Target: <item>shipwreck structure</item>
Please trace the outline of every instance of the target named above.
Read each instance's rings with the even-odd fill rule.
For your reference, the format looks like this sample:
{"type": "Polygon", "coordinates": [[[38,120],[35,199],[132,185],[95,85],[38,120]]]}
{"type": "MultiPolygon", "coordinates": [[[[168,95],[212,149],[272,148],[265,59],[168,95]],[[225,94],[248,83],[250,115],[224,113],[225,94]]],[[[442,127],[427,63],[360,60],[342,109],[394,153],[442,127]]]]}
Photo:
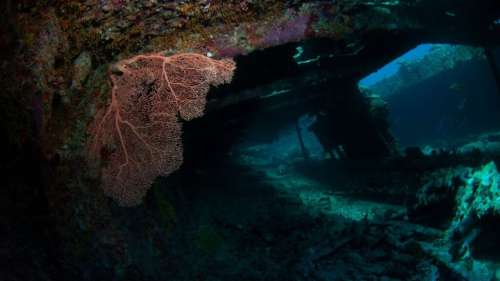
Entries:
{"type": "MultiPolygon", "coordinates": [[[[399,157],[397,143],[389,129],[385,104],[379,98],[366,96],[357,86],[359,80],[420,43],[446,43],[468,45],[484,49],[494,77],[499,81],[495,50],[500,44],[500,2],[493,0],[336,0],[332,1],[214,0],[167,1],[103,0],[47,1],[8,0],[0,2],[0,86],[1,151],[4,180],[0,198],[2,209],[0,228],[5,229],[8,237],[0,245],[0,250],[8,257],[7,267],[0,266],[1,276],[8,276],[6,280],[161,280],[162,270],[169,271],[173,280],[220,280],[206,272],[190,275],[174,271],[190,264],[190,255],[168,250],[171,244],[186,245],[182,233],[198,233],[192,243],[209,252],[218,247],[224,239],[233,241],[214,229],[219,227],[241,238],[256,232],[265,245],[274,243],[273,235],[290,231],[277,224],[275,232],[244,231],[242,226],[215,219],[194,232],[190,228],[189,209],[203,210],[202,203],[193,199],[198,192],[191,186],[207,182],[222,186],[240,171],[229,169],[217,176],[206,171],[221,164],[252,119],[261,120],[262,129],[272,135],[278,125],[297,121],[303,114],[316,114],[315,122],[310,128],[330,157],[350,161],[376,161],[393,168],[386,160],[399,157]],[[120,152],[120,146],[141,153],[133,155],[135,164],[122,169],[129,158],[120,152]],[[136,139],[127,143],[116,140],[127,134],[136,139]],[[115,121],[134,129],[123,133],[115,121]],[[89,147],[94,141],[99,145],[89,156],[89,147]],[[120,110],[127,110],[127,118],[118,117],[120,110]],[[115,201],[136,208],[120,208],[115,201]],[[152,145],[140,150],[141,141],[152,145]],[[121,177],[119,189],[115,184],[117,175],[121,177]]],[[[297,280],[311,280],[312,262],[322,263],[329,255],[312,251],[292,263],[302,270],[297,280]]],[[[371,228],[383,228],[392,234],[395,228],[390,225],[375,225],[345,230],[353,238],[333,247],[332,253],[351,243],[358,243],[361,235],[370,235],[371,228]]],[[[279,280],[278,275],[252,276],[247,280],[279,280]]],[[[460,276],[462,272],[438,263],[451,276],[460,276]]],[[[405,258],[413,244],[400,246],[398,254],[405,258]]],[[[302,144],[302,158],[309,158],[297,124],[298,138],[302,144]]],[[[496,219],[486,216],[473,229],[496,219]]],[[[317,225],[293,221],[313,230],[317,225]]],[[[226,276],[236,276],[237,267],[226,276]]],[[[415,158],[428,159],[416,152],[415,158]]],[[[245,263],[239,270],[252,267],[245,263]]],[[[199,268],[211,268],[208,262],[199,268]]],[[[219,194],[233,193],[220,189],[219,194]]],[[[427,234],[440,236],[429,230],[427,234]]]]}

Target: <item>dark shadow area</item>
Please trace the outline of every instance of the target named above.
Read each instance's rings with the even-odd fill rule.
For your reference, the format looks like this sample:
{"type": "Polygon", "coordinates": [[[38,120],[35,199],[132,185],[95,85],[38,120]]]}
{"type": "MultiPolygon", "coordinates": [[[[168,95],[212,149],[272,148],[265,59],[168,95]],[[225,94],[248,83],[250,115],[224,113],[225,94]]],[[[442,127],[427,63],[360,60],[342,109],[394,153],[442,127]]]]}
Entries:
{"type": "MultiPolygon", "coordinates": [[[[162,265],[161,278],[184,280],[208,279],[225,280],[234,280],[234,278],[244,278],[250,280],[280,280],[291,275],[290,266],[296,263],[303,249],[304,236],[319,236],[327,221],[318,217],[312,217],[300,202],[295,198],[282,195],[262,180],[266,177],[245,167],[236,165],[227,159],[219,159],[219,166],[206,167],[202,170],[189,171],[187,168],[173,178],[177,178],[176,185],[170,180],[160,180],[153,193],[155,197],[169,198],[176,212],[176,222],[168,242],[164,246],[167,263],[162,265]]],[[[330,220],[331,224],[344,223],[340,221],[330,220]]],[[[149,197],[147,201],[157,201],[158,199],[149,197]]]]}
{"type": "Polygon", "coordinates": [[[408,205],[412,206],[408,213],[410,220],[416,223],[429,226],[435,228],[443,229],[444,230],[448,228],[456,212],[456,203],[455,201],[456,189],[448,188],[450,189],[442,188],[437,191],[428,195],[430,203],[424,204],[419,204],[420,202],[414,200],[408,205]]]}
{"type": "Polygon", "coordinates": [[[480,260],[487,260],[496,262],[500,262],[500,238],[498,234],[500,233],[500,219],[498,215],[494,214],[489,214],[483,216],[477,223],[475,227],[480,231],[470,245],[471,251],[472,256],[480,260]]]}

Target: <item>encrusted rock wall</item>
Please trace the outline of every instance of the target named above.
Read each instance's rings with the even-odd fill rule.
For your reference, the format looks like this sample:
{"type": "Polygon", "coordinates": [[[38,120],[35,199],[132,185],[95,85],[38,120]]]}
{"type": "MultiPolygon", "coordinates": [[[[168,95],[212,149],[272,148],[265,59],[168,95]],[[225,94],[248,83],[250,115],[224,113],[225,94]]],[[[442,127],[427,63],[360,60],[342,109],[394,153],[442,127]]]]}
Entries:
{"type": "MultiPolygon", "coordinates": [[[[442,21],[429,21],[430,14],[440,17],[441,9],[453,8],[452,4],[445,1],[439,9],[433,10],[431,4],[413,0],[401,1],[367,1],[355,0],[333,1],[274,1],[264,0],[242,1],[120,1],[116,0],[58,1],[16,1],[8,0],[5,5],[9,15],[6,19],[15,26],[5,42],[16,42],[15,62],[12,66],[3,65],[5,69],[15,67],[16,71],[9,77],[22,84],[11,90],[15,92],[24,85],[22,94],[42,109],[39,115],[46,153],[51,155],[64,146],[80,126],[93,116],[93,105],[99,99],[107,100],[109,89],[106,74],[109,64],[138,54],[163,51],[167,53],[196,52],[215,57],[232,57],[255,50],[311,38],[327,37],[335,39],[341,44],[358,50],[363,48],[363,35],[372,31],[399,32],[418,31],[418,35],[430,29],[432,24],[444,29],[449,24],[444,13],[442,21]]],[[[485,14],[480,20],[471,16],[466,19],[476,26],[489,16],[485,14]]],[[[477,5],[478,10],[489,5],[477,5]]],[[[457,21],[462,15],[456,11],[457,21]]],[[[462,11],[461,5],[456,9],[462,11]]]]}

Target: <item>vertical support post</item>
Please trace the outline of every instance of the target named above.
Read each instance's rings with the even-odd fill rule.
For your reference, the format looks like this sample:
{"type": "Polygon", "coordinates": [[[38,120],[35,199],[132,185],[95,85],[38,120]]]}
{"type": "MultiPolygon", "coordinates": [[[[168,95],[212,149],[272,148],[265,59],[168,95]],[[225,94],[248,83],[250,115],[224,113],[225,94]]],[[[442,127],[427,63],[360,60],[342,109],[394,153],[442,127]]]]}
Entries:
{"type": "Polygon", "coordinates": [[[301,131],[299,124],[299,118],[297,118],[295,124],[295,126],[299,142],[300,146],[303,156],[306,161],[309,161],[309,154],[304,144],[302,136],[301,131]]]}
{"type": "Polygon", "coordinates": [[[497,92],[500,96],[500,71],[497,65],[495,60],[495,56],[493,52],[490,48],[486,47],[485,46],[484,51],[485,55],[489,64],[496,83],[497,88],[497,92]]]}

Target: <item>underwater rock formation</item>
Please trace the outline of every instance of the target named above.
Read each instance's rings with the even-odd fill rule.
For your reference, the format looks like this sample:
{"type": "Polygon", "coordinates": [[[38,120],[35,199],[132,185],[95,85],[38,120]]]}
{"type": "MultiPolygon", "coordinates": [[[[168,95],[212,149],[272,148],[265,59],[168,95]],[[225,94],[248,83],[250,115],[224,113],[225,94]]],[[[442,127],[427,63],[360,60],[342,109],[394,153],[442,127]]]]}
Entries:
{"type": "Polygon", "coordinates": [[[491,162],[476,170],[469,171],[469,174],[463,178],[463,186],[459,186],[457,191],[456,204],[457,207],[454,221],[452,227],[455,228],[463,222],[471,219],[479,220],[488,215],[500,215],[500,175],[494,162],[491,162]]]}
{"type": "Polygon", "coordinates": [[[498,215],[500,193],[499,188],[500,175],[493,161],[481,167],[475,168],[458,167],[439,170],[426,175],[426,181],[416,195],[416,202],[413,209],[417,217],[423,213],[426,208],[433,206],[440,209],[440,214],[450,214],[451,216],[447,218],[448,226],[452,229],[459,229],[461,225],[472,220],[477,220],[488,214],[494,215],[498,215]]]}
{"type": "Polygon", "coordinates": [[[458,167],[445,169],[427,175],[427,181],[417,194],[417,201],[410,212],[410,216],[413,221],[424,223],[429,222],[434,226],[442,228],[445,232],[442,237],[442,243],[428,244],[424,247],[444,263],[447,267],[456,272],[467,280],[490,280],[495,273],[494,261],[499,258],[497,250],[500,245],[496,225],[500,219],[499,206],[500,190],[500,175],[493,161],[482,166],[475,168],[458,167]],[[429,216],[434,216],[431,220],[429,216]]]}

